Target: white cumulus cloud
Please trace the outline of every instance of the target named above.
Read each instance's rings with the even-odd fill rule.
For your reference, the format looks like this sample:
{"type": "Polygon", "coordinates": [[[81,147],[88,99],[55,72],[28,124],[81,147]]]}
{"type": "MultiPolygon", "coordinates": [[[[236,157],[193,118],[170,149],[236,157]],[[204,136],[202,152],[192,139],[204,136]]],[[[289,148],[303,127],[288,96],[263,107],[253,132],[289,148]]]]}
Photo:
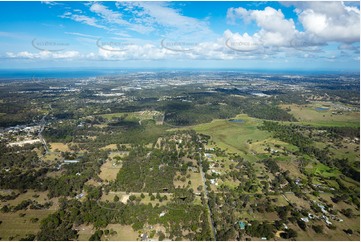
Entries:
{"type": "Polygon", "coordinates": [[[346,6],[343,2],[305,2],[295,6],[297,7],[296,11],[299,16],[299,20],[302,24],[306,33],[314,35],[324,41],[333,41],[349,43],[359,41],[360,35],[360,11],[355,7],[346,6]]]}
{"type": "MultiPolygon", "coordinates": [[[[253,42],[257,43],[261,41],[265,46],[289,46],[291,40],[295,38],[299,33],[295,27],[294,21],[291,19],[286,19],[284,15],[281,10],[277,10],[271,7],[267,7],[263,10],[247,10],[241,7],[239,8],[232,8],[228,9],[227,13],[227,17],[229,21],[234,22],[238,19],[240,19],[247,23],[251,21],[254,21],[260,29],[258,32],[251,36],[253,42]]],[[[243,38],[250,38],[244,34],[243,38]]]]}
{"type": "Polygon", "coordinates": [[[58,52],[42,51],[34,53],[26,51],[22,51],[20,52],[8,52],[7,51],[6,56],[10,58],[30,59],[71,59],[78,58],[82,55],[77,51],[68,51],[58,52]]]}

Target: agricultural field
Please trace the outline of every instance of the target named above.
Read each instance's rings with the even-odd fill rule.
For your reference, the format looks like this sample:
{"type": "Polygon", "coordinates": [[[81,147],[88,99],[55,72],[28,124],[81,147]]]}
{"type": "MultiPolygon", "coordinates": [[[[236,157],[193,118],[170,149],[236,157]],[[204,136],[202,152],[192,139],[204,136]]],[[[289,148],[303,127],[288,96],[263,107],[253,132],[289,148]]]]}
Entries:
{"type": "Polygon", "coordinates": [[[128,113],[113,113],[100,115],[103,117],[109,120],[111,120],[115,118],[124,118],[124,120],[131,121],[138,120],[142,121],[143,120],[152,120],[159,116],[163,116],[163,114],[161,112],[157,111],[152,111],[147,110],[143,111],[128,113]]]}
{"type": "MultiPolygon", "coordinates": [[[[1,215],[0,234],[1,240],[19,240],[26,237],[27,235],[35,233],[40,230],[40,221],[55,211],[59,208],[57,198],[49,199],[46,192],[37,192],[30,190],[25,193],[21,194],[14,199],[6,202],[0,202],[0,207],[3,208],[4,206],[13,207],[17,206],[22,202],[29,199],[38,203],[43,204],[47,202],[51,202],[52,204],[49,208],[40,210],[34,209],[29,208],[25,210],[21,210],[14,212],[2,213],[1,215]]],[[[3,195],[9,195],[9,191],[1,191],[0,194],[3,195]]]]}
{"type": "Polygon", "coordinates": [[[68,145],[67,144],[56,142],[58,143],[53,142],[55,143],[49,143],[51,152],[69,152],[70,150],[68,145]]]}
{"type": "Polygon", "coordinates": [[[19,211],[15,213],[9,213],[1,215],[1,219],[2,223],[1,222],[0,228],[1,240],[19,240],[26,237],[29,234],[34,234],[40,231],[40,221],[45,218],[56,210],[29,210],[25,211],[19,211]]]}
{"type": "MultiPolygon", "coordinates": [[[[47,192],[40,192],[32,190],[29,190],[24,193],[19,193],[19,194],[15,199],[5,202],[1,201],[0,203],[2,207],[3,206],[7,204],[11,206],[15,206],[25,200],[29,200],[28,199],[35,201],[39,203],[50,202],[54,203],[53,204],[50,208],[54,210],[57,209],[58,205],[58,198],[53,198],[49,199],[47,195],[48,195],[47,192]]],[[[9,191],[4,191],[4,190],[0,192],[1,195],[8,195],[10,194],[9,191]]]]}
{"type": "Polygon", "coordinates": [[[115,231],[117,233],[114,235],[103,235],[102,241],[103,240],[108,241],[106,240],[113,241],[133,241],[137,240],[140,236],[141,235],[137,232],[139,231],[134,231],[132,227],[128,225],[111,224],[107,226],[106,229],[115,231]]]}
{"type": "Polygon", "coordinates": [[[340,176],[341,173],[336,169],[335,168],[331,168],[321,163],[318,163],[314,164],[310,163],[309,165],[305,167],[306,172],[325,178],[336,177],[340,176]]]}
{"type": "Polygon", "coordinates": [[[103,150],[117,150],[118,149],[116,144],[110,144],[101,148],[103,150]]]}
{"type": "Polygon", "coordinates": [[[359,126],[360,120],[360,112],[353,109],[353,107],[345,106],[344,104],[328,102],[313,102],[304,105],[290,104],[284,104],[280,105],[281,108],[287,110],[291,110],[288,112],[295,116],[298,121],[304,124],[324,126],[359,126]]]}
{"type": "Polygon", "coordinates": [[[238,120],[242,120],[242,122],[232,122],[228,120],[214,120],[210,123],[203,124],[192,127],[198,132],[205,134],[210,135],[215,144],[220,148],[228,151],[237,153],[240,152],[249,159],[253,160],[255,159],[254,155],[250,154],[250,146],[249,141],[254,142],[260,142],[270,138],[270,134],[266,132],[262,131],[257,128],[258,125],[261,125],[262,121],[258,119],[252,118],[246,115],[242,114],[243,115],[238,115],[233,119],[238,120]]]}
{"type": "Polygon", "coordinates": [[[45,161],[50,162],[48,163],[53,163],[54,161],[58,161],[62,159],[61,153],[60,155],[58,152],[51,152],[53,153],[48,153],[43,156],[45,161]]]}
{"type": "Polygon", "coordinates": [[[105,181],[110,181],[115,180],[118,173],[122,166],[121,163],[121,161],[114,160],[112,159],[108,159],[101,167],[101,171],[99,175],[100,178],[105,181]]]}
{"type": "Polygon", "coordinates": [[[99,175],[100,178],[105,181],[110,181],[115,180],[117,175],[119,171],[122,167],[122,157],[126,156],[124,152],[114,152],[109,154],[108,158],[105,163],[100,167],[101,171],[99,175]]]}
{"type": "Polygon", "coordinates": [[[97,230],[91,225],[84,225],[84,224],[79,226],[75,229],[78,231],[78,241],[89,241],[90,236],[97,230]]]}

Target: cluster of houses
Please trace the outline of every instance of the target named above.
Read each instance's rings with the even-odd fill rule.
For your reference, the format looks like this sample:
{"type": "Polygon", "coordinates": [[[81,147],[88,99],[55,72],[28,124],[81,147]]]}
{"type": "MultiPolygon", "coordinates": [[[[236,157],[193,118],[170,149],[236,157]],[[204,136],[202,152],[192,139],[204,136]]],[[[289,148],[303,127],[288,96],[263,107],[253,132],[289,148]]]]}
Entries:
{"type": "Polygon", "coordinates": [[[22,132],[29,133],[27,134],[32,134],[36,133],[40,131],[41,126],[37,125],[34,126],[18,125],[17,126],[5,128],[2,132],[5,133],[14,134],[18,134],[22,132]]]}
{"type": "Polygon", "coordinates": [[[332,222],[330,222],[328,217],[325,215],[328,215],[328,211],[326,210],[324,205],[318,203],[317,206],[321,209],[322,213],[323,213],[321,217],[325,222],[327,225],[332,225],[332,222]]]}
{"type": "MultiPolygon", "coordinates": [[[[204,154],[207,159],[211,162],[213,162],[213,155],[209,153],[206,153],[204,154]]],[[[221,175],[221,172],[218,171],[214,169],[212,169],[210,170],[211,174],[221,175]]],[[[214,179],[210,179],[210,183],[213,185],[219,186],[218,185],[218,183],[216,178],[214,179]]],[[[210,164],[209,168],[214,168],[215,166],[214,164],[210,164]]],[[[209,151],[214,151],[214,149],[212,148],[208,148],[210,149],[205,149],[209,151]]]]}
{"type": "MultiPolygon", "coordinates": [[[[55,169],[60,170],[63,164],[74,164],[79,162],[79,161],[78,159],[72,160],[66,159],[62,162],[64,163],[59,164],[54,167],[55,169]]],[[[78,173],[75,175],[81,175],[80,173],[78,174],[78,173]]]]}
{"type": "Polygon", "coordinates": [[[301,220],[307,223],[309,220],[314,219],[320,219],[320,218],[325,221],[326,225],[330,226],[333,223],[330,221],[330,217],[333,220],[340,222],[344,222],[342,221],[344,220],[334,215],[330,214],[329,213],[326,209],[326,207],[322,204],[318,203],[315,201],[312,202],[317,203],[317,205],[320,209],[322,213],[321,217],[316,216],[309,213],[308,216],[308,217],[301,218],[301,220]]]}
{"type": "Polygon", "coordinates": [[[23,146],[27,144],[30,144],[41,143],[41,139],[35,138],[39,132],[41,128],[40,126],[35,126],[17,125],[17,126],[6,128],[0,131],[0,140],[3,140],[9,142],[7,145],[11,147],[12,146],[23,146]],[[12,142],[9,141],[14,141],[12,142]]]}

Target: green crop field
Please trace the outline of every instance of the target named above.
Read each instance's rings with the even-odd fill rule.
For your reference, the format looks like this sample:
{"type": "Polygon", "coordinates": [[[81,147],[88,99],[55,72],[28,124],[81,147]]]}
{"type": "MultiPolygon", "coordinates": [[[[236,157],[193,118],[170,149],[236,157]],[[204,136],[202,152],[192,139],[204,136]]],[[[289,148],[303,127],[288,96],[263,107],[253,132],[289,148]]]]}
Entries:
{"type": "Polygon", "coordinates": [[[320,176],[325,178],[334,177],[338,177],[341,173],[337,169],[333,169],[323,164],[319,163],[315,164],[317,165],[312,165],[312,168],[306,168],[306,172],[307,171],[315,175],[320,176]]]}
{"type": "Polygon", "coordinates": [[[233,122],[228,121],[230,120],[222,120],[216,119],[209,123],[202,124],[194,126],[193,127],[197,132],[205,134],[210,135],[220,148],[224,149],[228,149],[228,152],[240,152],[247,155],[246,157],[253,160],[255,156],[248,155],[249,149],[249,145],[246,141],[250,140],[253,142],[258,142],[270,138],[271,134],[265,131],[260,130],[256,127],[262,124],[262,120],[252,118],[244,114],[240,114],[234,118],[245,121],[239,123],[233,122]]]}

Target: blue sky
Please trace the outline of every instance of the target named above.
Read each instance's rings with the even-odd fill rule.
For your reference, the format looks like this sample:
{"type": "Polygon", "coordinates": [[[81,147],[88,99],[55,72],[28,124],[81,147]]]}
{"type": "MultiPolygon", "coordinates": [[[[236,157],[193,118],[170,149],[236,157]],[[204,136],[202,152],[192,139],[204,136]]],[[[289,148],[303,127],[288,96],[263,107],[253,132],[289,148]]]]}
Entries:
{"type": "Polygon", "coordinates": [[[359,71],[360,63],[360,8],[358,2],[0,2],[0,65],[2,69],[23,68],[140,68],[228,68],[251,69],[359,71]]]}

